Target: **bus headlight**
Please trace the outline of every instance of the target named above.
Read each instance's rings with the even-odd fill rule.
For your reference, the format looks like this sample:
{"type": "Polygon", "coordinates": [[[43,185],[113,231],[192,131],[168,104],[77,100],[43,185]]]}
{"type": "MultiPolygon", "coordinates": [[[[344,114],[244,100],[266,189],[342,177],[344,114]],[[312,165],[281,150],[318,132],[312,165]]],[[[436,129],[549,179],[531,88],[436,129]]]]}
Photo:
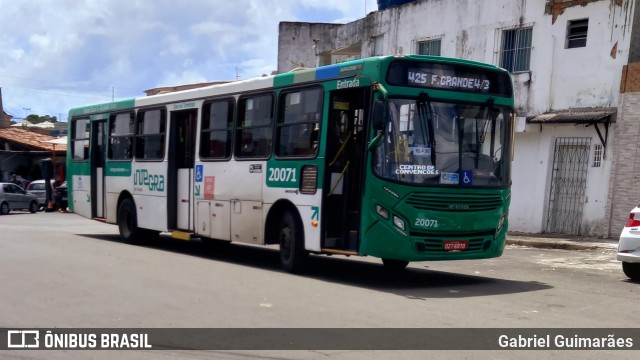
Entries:
{"type": "Polygon", "coordinates": [[[389,211],[381,206],[380,205],[376,205],[375,207],[376,211],[377,214],[386,220],[390,219],[389,218],[389,211]]]}
{"type": "Polygon", "coordinates": [[[403,231],[405,230],[405,224],[404,220],[403,220],[397,216],[394,215],[393,218],[393,222],[396,227],[403,231]]]}
{"type": "Polygon", "coordinates": [[[509,214],[505,214],[505,215],[501,217],[498,223],[496,230],[497,233],[501,231],[502,227],[503,227],[505,222],[508,215],[509,214]]]}

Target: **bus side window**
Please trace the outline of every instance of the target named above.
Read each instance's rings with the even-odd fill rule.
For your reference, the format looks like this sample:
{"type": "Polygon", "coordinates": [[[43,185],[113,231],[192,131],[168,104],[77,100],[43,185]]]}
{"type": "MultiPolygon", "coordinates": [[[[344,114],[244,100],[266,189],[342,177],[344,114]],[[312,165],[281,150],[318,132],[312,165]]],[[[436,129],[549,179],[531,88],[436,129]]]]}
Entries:
{"type": "Polygon", "coordinates": [[[269,93],[240,98],[237,119],[236,138],[238,139],[235,146],[235,155],[239,158],[268,158],[271,154],[271,150],[272,128],[274,112],[274,98],[273,94],[269,93]]]}
{"type": "Polygon", "coordinates": [[[320,88],[311,88],[285,94],[280,99],[281,114],[277,126],[277,156],[315,156],[317,149],[318,133],[319,129],[318,124],[321,118],[322,100],[322,94],[320,88]]]}

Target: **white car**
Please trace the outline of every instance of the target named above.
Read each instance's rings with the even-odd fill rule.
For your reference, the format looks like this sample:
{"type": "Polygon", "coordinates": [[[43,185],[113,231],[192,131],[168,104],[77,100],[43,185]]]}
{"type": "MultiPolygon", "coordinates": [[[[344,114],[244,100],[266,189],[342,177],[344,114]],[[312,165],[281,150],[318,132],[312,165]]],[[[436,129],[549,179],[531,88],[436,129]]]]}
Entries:
{"type": "Polygon", "coordinates": [[[5,215],[14,209],[26,209],[33,213],[35,213],[38,209],[38,200],[36,196],[29,194],[19,186],[12,183],[0,183],[0,215],[5,215]]]}
{"type": "Polygon", "coordinates": [[[622,261],[622,269],[626,276],[635,281],[640,281],[640,207],[635,207],[630,213],[629,219],[622,231],[619,241],[617,256],[617,260],[622,261]]]}

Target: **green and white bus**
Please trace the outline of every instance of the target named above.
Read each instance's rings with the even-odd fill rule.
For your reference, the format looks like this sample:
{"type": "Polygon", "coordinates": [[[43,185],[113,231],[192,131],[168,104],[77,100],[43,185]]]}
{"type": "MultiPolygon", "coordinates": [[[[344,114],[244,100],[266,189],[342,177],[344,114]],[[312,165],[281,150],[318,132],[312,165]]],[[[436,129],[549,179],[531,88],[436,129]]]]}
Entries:
{"type": "Polygon", "coordinates": [[[511,77],[506,70],[487,64],[452,58],[410,55],[375,57],[272,76],[71,109],[69,115],[68,185],[71,211],[85,217],[117,225],[124,241],[149,240],[166,231],[176,238],[233,242],[262,245],[279,244],[283,269],[293,272],[303,269],[309,254],[336,254],[380,257],[387,268],[404,268],[411,261],[475,259],[498,257],[504,250],[510,194],[510,174],[514,133],[514,99],[511,77]]]}

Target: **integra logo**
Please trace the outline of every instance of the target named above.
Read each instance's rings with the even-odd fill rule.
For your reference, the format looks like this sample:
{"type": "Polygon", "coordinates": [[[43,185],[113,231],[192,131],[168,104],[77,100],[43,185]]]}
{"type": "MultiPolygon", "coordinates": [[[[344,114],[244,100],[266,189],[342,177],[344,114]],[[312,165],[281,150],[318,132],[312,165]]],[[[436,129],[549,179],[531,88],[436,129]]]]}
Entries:
{"type": "Polygon", "coordinates": [[[467,210],[471,207],[467,204],[450,204],[449,207],[449,209],[454,210],[467,210]]]}

